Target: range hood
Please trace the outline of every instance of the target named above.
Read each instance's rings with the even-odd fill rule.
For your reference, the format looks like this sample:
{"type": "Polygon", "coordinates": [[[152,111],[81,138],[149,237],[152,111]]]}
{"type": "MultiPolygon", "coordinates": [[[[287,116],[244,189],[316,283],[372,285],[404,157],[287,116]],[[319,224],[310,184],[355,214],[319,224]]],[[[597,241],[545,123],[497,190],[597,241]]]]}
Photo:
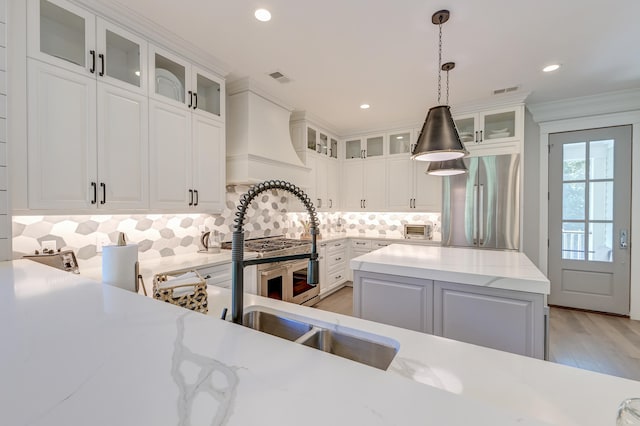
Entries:
{"type": "Polygon", "coordinates": [[[272,179],[278,179],[290,182],[302,188],[308,187],[310,183],[310,169],[303,164],[293,148],[289,128],[289,122],[292,110],[263,91],[248,79],[242,79],[227,85],[227,94],[226,180],[228,184],[251,184],[272,179]]]}

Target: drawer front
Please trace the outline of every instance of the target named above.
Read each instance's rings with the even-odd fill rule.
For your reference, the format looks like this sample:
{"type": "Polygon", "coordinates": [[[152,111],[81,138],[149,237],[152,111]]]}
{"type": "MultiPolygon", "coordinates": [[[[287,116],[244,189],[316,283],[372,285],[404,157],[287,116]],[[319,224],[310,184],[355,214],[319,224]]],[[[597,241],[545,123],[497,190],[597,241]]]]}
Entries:
{"type": "Polygon", "coordinates": [[[352,241],[352,247],[355,249],[361,250],[365,249],[370,250],[371,248],[371,241],[369,240],[363,240],[355,239],[353,240],[352,241]]]}
{"type": "Polygon", "coordinates": [[[381,240],[383,241],[373,241],[371,244],[371,248],[374,250],[385,247],[389,245],[393,244],[393,242],[385,240],[381,240]]]}
{"type": "Polygon", "coordinates": [[[344,282],[348,279],[346,271],[346,263],[336,265],[334,268],[329,269],[327,273],[327,279],[329,283],[329,287],[335,284],[344,282]]]}
{"type": "Polygon", "coordinates": [[[346,241],[344,240],[339,240],[341,241],[337,241],[326,243],[327,251],[329,252],[337,250],[343,250],[346,246],[346,241]]]}
{"type": "Polygon", "coordinates": [[[346,251],[344,249],[329,253],[328,253],[326,257],[327,265],[328,270],[330,270],[336,266],[337,265],[342,263],[342,264],[346,263],[346,251]]]}

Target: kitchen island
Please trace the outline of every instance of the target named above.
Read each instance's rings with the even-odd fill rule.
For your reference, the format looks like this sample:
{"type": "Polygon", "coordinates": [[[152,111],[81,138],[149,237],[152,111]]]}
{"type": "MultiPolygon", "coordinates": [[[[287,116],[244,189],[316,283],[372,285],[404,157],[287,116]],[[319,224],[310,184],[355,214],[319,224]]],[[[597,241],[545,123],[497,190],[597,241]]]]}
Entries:
{"type": "Polygon", "coordinates": [[[394,244],[351,260],[351,267],[354,271],[354,316],[401,327],[542,359],[546,357],[548,312],[546,297],[550,290],[550,282],[523,253],[492,250],[394,244]]]}
{"type": "Polygon", "coordinates": [[[227,289],[212,287],[209,292],[210,316],[203,315],[35,263],[23,260],[0,263],[0,377],[0,409],[3,425],[106,425],[311,424],[396,424],[489,425],[518,424],[599,425],[614,423],[617,404],[624,398],[640,395],[640,383],[554,364],[346,316],[245,294],[247,311],[260,305],[298,316],[313,318],[341,330],[355,329],[396,340],[401,348],[386,372],[218,319],[221,308],[230,306],[230,295],[227,289]]]}

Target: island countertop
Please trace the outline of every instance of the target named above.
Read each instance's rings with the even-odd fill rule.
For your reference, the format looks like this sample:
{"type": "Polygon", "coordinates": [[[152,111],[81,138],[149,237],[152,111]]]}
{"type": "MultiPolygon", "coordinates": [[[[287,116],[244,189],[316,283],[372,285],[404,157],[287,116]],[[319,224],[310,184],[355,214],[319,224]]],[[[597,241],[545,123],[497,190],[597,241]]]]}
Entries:
{"type": "Polygon", "coordinates": [[[350,260],[350,265],[353,270],[371,272],[417,278],[422,278],[509,290],[514,290],[548,295],[550,291],[550,282],[524,254],[519,252],[448,247],[409,245],[403,244],[393,244],[350,260]]]}
{"type": "Polygon", "coordinates": [[[330,323],[337,329],[345,327],[375,333],[397,340],[401,348],[389,369],[385,372],[217,319],[221,307],[229,305],[229,290],[211,287],[209,317],[28,261],[0,262],[0,378],[0,409],[4,423],[13,425],[214,424],[403,424],[484,425],[519,424],[601,425],[614,423],[617,404],[626,397],[640,395],[640,383],[550,363],[301,306],[245,295],[246,306],[258,304],[330,323]]]}

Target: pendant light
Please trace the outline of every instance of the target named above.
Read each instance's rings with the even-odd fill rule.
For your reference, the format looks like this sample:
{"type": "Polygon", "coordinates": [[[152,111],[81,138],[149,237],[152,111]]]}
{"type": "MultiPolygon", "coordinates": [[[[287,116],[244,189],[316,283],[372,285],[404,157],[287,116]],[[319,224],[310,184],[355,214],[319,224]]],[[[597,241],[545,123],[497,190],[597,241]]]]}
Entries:
{"type": "Polygon", "coordinates": [[[439,176],[449,176],[467,173],[468,169],[464,163],[463,158],[458,158],[453,160],[430,162],[425,173],[432,175],[439,176]]]}
{"type": "Polygon", "coordinates": [[[450,15],[448,10],[441,10],[432,15],[432,23],[439,26],[438,89],[438,105],[429,110],[413,152],[412,159],[422,161],[444,161],[463,157],[466,153],[465,149],[460,139],[448,105],[441,105],[441,71],[443,70],[442,59],[442,24],[448,21],[450,15]]]}

